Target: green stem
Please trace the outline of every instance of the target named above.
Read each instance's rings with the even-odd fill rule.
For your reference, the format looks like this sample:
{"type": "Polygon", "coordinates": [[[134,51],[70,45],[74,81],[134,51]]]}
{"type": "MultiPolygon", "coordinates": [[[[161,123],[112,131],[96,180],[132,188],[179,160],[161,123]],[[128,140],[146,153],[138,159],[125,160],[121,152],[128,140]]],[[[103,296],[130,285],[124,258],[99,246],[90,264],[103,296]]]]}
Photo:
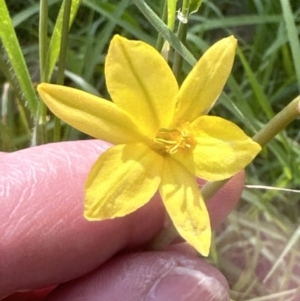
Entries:
{"type": "Polygon", "coordinates": [[[57,84],[63,84],[64,82],[65,63],[66,61],[67,48],[68,34],[69,30],[70,16],[72,0],[65,0],[64,7],[63,19],[62,28],[61,38],[60,49],[58,64],[57,84]]]}
{"type": "MultiPolygon", "coordinates": [[[[266,124],[258,133],[253,136],[253,140],[255,141],[263,147],[264,146],[294,120],[300,116],[300,95],[288,105],[266,124]]],[[[176,239],[179,235],[176,229],[172,223],[170,223],[170,226],[162,230],[154,239],[149,245],[148,248],[150,250],[160,250],[164,249],[176,239]]],[[[208,182],[202,187],[201,192],[203,197],[206,202],[212,197],[228,182],[228,180],[231,178],[220,181],[208,182]]]]}
{"type": "MultiPolygon", "coordinates": [[[[45,77],[47,73],[46,71],[47,47],[47,37],[48,7],[48,0],[40,1],[40,8],[39,31],[39,49],[40,71],[40,80],[41,82],[45,81],[45,77]]],[[[37,145],[43,144],[47,142],[46,122],[46,118],[47,110],[46,105],[40,101],[38,105],[37,115],[33,138],[32,141],[32,146],[37,145]]]]}
{"type": "Polygon", "coordinates": [[[155,237],[146,248],[146,250],[151,251],[159,251],[164,249],[170,245],[176,238],[180,236],[177,231],[168,215],[166,215],[165,219],[165,223],[169,226],[167,226],[156,236],[155,237]]]}
{"type": "Polygon", "coordinates": [[[31,142],[31,146],[35,146],[44,144],[48,142],[47,139],[46,124],[46,120],[47,108],[45,104],[41,101],[40,101],[38,105],[37,115],[36,122],[33,132],[32,140],[31,142]]]}
{"type": "Polygon", "coordinates": [[[46,66],[47,52],[47,35],[48,29],[47,31],[48,13],[48,0],[46,0],[40,2],[40,9],[39,30],[39,50],[40,70],[40,82],[44,82],[45,81],[46,69],[45,71],[46,66]]]}
{"type": "MultiPolygon", "coordinates": [[[[163,46],[164,40],[162,35],[159,31],[158,33],[158,36],[156,44],[156,49],[159,51],[161,51],[163,46]]],[[[163,9],[162,18],[163,22],[165,22],[168,16],[168,0],[165,0],[164,6],[163,9]]]]}
{"type": "MultiPolygon", "coordinates": [[[[181,54],[176,51],[175,50],[172,69],[174,74],[178,81],[180,72],[182,69],[182,65],[183,59],[181,55],[181,54]]],[[[178,39],[183,43],[181,44],[185,44],[186,40],[187,28],[187,23],[180,20],[179,24],[177,34],[178,39]]],[[[189,0],[184,0],[183,3],[182,10],[181,12],[184,18],[184,19],[188,20],[189,8],[189,0]]]]}
{"type": "Polygon", "coordinates": [[[299,116],[300,112],[300,105],[299,107],[300,100],[300,96],[298,96],[281,111],[275,116],[257,133],[253,136],[253,140],[260,144],[262,147],[264,146],[279,133],[288,125],[295,119],[299,116]]]}
{"type": "MultiPolygon", "coordinates": [[[[70,14],[71,10],[72,0],[65,0],[64,5],[63,21],[62,25],[62,29],[61,40],[59,58],[58,63],[58,67],[57,84],[63,85],[64,83],[66,59],[67,51],[67,45],[69,28],[70,18],[70,14]]],[[[61,123],[59,118],[55,117],[54,118],[54,139],[53,137],[54,142],[60,141],[61,135],[61,123]]]]}
{"type": "MultiPolygon", "coordinates": [[[[178,81],[180,72],[182,70],[182,66],[183,60],[182,56],[176,51],[175,50],[173,64],[172,69],[174,74],[178,81]]],[[[184,44],[185,44],[186,38],[187,28],[187,24],[180,22],[179,24],[178,31],[177,35],[179,40],[184,44]]]]}

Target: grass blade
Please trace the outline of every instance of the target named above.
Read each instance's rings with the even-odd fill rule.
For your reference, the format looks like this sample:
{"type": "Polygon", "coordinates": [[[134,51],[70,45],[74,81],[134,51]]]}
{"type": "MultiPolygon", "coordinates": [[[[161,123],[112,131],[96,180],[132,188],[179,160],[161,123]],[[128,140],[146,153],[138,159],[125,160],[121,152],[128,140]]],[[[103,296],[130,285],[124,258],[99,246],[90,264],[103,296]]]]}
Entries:
{"type": "Polygon", "coordinates": [[[257,100],[260,105],[262,110],[265,112],[266,116],[270,119],[274,116],[274,113],[270,104],[270,103],[263,90],[263,88],[258,81],[255,74],[251,68],[240,48],[237,48],[237,54],[239,57],[241,61],[245,71],[245,73],[251,86],[252,86],[253,92],[256,97],[257,100]]]}
{"type": "MultiPolygon", "coordinates": [[[[51,38],[49,49],[46,69],[47,71],[47,75],[45,78],[47,82],[50,81],[55,65],[59,55],[60,50],[61,38],[63,21],[64,9],[64,1],[62,4],[54,29],[53,34],[51,38]]],[[[71,7],[70,20],[69,27],[70,27],[74,20],[81,2],[81,0],[73,0],[72,3],[71,7]]]]}
{"type": "Polygon", "coordinates": [[[298,88],[300,92],[300,44],[294,16],[292,12],[290,4],[288,0],[281,0],[281,4],[283,12],[283,15],[286,26],[289,42],[291,49],[294,65],[295,70],[298,84],[298,88]]]}
{"type": "Polygon", "coordinates": [[[134,0],[134,1],[136,5],[144,15],[147,19],[155,28],[170,44],[191,66],[195,65],[197,61],[196,60],[189,50],[184,46],[176,36],[167,26],[153,11],[143,0],[134,0]]]}
{"type": "Polygon", "coordinates": [[[9,62],[12,67],[14,74],[17,79],[20,89],[16,88],[16,89],[23,97],[27,103],[32,115],[34,116],[37,109],[38,100],[32,83],[31,78],[20,47],[9,13],[4,0],[0,0],[0,13],[1,19],[0,34],[0,38],[8,57],[9,62]]]}

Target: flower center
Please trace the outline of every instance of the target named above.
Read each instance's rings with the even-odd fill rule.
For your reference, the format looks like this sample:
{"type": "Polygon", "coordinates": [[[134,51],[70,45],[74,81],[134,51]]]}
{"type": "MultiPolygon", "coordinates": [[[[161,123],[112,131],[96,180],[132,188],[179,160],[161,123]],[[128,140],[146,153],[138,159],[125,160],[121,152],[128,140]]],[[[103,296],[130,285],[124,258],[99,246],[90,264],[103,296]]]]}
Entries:
{"type": "Polygon", "coordinates": [[[168,153],[171,154],[175,154],[178,150],[189,149],[191,148],[194,143],[194,140],[190,133],[188,129],[188,123],[186,123],[175,129],[169,129],[163,128],[159,129],[159,130],[155,138],[154,137],[154,142],[164,146],[164,150],[168,153]]]}

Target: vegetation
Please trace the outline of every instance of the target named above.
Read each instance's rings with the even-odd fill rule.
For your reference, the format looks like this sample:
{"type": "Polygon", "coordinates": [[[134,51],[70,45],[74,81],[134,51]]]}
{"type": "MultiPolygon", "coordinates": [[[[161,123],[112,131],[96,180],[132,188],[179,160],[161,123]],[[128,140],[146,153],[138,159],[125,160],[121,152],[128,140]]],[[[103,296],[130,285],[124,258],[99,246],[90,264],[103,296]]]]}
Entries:
{"type": "MultiPolygon", "coordinates": [[[[153,18],[142,9],[144,1],[135,0],[113,1],[80,0],[67,1],[49,0],[45,1],[29,0],[24,1],[0,0],[0,36],[1,40],[0,61],[0,151],[9,152],[50,142],[84,139],[89,138],[54,117],[39,100],[35,91],[36,84],[42,81],[50,81],[76,87],[94,94],[108,97],[105,85],[104,70],[104,60],[108,45],[113,35],[117,33],[129,38],[140,39],[161,49],[164,44],[163,30],[158,34],[153,18]],[[11,18],[6,14],[5,1],[11,18]]],[[[299,204],[300,176],[299,122],[295,121],[265,147],[260,155],[247,169],[246,186],[237,210],[232,213],[223,229],[216,234],[214,249],[210,259],[227,277],[232,289],[232,300],[295,300],[296,288],[300,283],[299,261],[300,251],[298,240],[300,234],[299,227],[300,208],[299,204]],[[267,276],[266,283],[261,281],[267,276]]],[[[175,24],[174,36],[180,36],[170,43],[175,49],[181,39],[189,51],[183,51],[182,67],[176,69],[179,82],[190,69],[193,57],[199,58],[207,47],[222,37],[234,34],[239,42],[234,68],[226,87],[212,113],[229,119],[240,125],[249,135],[253,135],[300,93],[300,8],[297,0],[266,1],[250,0],[239,1],[223,0],[205,0],[198,12],[191,15],[188,22],[183,30],[187,30],[186,39],[180,37],[181,29],[177,32],[178,20],[175,24]]],[[[165,20],[164,1],[146,1],[158,16],[165,20]]],[[[170,51],[170,62],[175,63],[179,56],[170,51]]]]}

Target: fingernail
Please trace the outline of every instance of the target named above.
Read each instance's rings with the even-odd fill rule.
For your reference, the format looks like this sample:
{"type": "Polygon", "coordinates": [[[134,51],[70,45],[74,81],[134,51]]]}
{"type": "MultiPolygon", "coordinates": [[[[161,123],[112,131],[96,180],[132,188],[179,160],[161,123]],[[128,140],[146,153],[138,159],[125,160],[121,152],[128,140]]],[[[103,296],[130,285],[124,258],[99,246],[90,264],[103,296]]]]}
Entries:
{"type": "Polygon", "coordinates": [[[229,296],[227,291],[221,283],[217,279],[205,274],[200,271],[191,269],[184,267],[174,267],[158,279],[151,288],[145,301],[198,301],[198,300],[205,301],[229,301],[229,296]]]}

